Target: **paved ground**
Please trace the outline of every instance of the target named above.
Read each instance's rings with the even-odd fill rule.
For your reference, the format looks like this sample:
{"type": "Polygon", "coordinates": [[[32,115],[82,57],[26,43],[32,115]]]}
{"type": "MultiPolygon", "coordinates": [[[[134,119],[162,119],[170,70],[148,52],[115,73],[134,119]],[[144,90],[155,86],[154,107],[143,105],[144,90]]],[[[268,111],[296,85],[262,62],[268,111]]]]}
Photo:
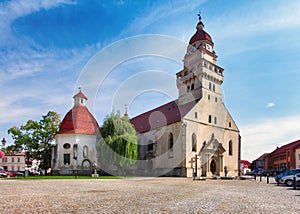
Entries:
{"type": "Polygon", "coordinates": [[[195,181],[185,178],[132,178],[130,179],[98,180],[5,180],[0,180],[0,213],[300,213],[300,190],[293,190],[290,188],[282,186],[278,186],[274,183],[268,184],[263,180],[262,182],[251,180],[217,180],[195,181]]]}

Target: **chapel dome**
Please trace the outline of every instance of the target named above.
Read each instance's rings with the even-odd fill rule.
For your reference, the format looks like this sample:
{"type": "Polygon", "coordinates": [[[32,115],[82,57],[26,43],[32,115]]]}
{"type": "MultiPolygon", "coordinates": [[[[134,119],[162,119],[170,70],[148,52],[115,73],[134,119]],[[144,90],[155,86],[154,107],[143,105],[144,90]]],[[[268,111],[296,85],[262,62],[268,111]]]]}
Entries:
{"type": "Polygon", "coordinates": [[[81,91],[73,97],[75,101],[74,104],[73,108],[66,114],[60,126],[58,134],[74,134],[72,133],[81,134],[94,135],[99,127],[99,126],[96,120],[93,115],[89,112],[88,108],[85,106],[85,102],[79,104],[77,103],[80,103],[75,100],[82,97],[86,102],[87,98],[81,91]]]}

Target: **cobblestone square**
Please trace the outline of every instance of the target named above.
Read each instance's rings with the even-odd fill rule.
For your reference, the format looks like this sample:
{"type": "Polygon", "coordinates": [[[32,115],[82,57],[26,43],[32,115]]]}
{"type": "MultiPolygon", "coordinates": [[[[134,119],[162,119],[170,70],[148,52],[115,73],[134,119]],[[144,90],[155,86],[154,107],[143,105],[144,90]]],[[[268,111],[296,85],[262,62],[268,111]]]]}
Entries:
{"type": "Polygon", "coordinates": [[[257,180],[214,180],[208,179],[204,181],[194,181],[189,178],[129,178],[125,179],[86,179],[60,180],[0,180],[1,196],[0,212],[3,213],[300,213],[300,190],[294,190],[291,188],[283,186],[277,186],[271,177],[271,183],[267,184],[265,180],[261,182],[257,180]]]}

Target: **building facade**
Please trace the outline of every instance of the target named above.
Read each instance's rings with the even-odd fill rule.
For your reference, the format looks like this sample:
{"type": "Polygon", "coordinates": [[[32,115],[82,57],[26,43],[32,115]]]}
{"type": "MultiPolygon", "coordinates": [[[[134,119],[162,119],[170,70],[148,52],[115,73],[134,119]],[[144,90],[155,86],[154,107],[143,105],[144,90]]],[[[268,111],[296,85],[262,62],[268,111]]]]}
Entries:
{"type": "Polygon", "coordinates": [[[300,145],[296,147],[295,150],[295,164],[296,168],[300,168],[300,145]]]}
{"type": "Polygon", "coordinates": [[[15,153],[7,154],[2,158],[0,160],[0,164],[4,169],[9,170],[16,171],[20,171],[24,172],[25,170],[25,152],[17,152],[15,153]]]}
{"type": "Polygon", "coordinates": [[[68,112],[62,121],[59,131],[55,136],[56,144],[53,150],[52,155],[52,164],[51,168],[52,174],[67,175],[76,173],[83,174],[91,174],[92,169],[93,165],[97,158],[96,143],[96,133],[99,127],[98,123],[93,116],[86,107],[87,97],[80,91],[73,97],[74,101],[74,105],[72,109],[68,112]]]}
{"type": "Polygon", "coordinates": [[[298,168],[300,168],[300,155],[299,157],[300,151],[300,140],[295,141],[276,148],[273,152],[264,154],[257,159],[253,161],[254,164],[256,169],[261,169],[275,171],[281,171],[290,170],[298,168]]]}
{"type": "Polygon", "coordinates": [[[239,174],[239,167],[241,140],[238,128],[225,106],[222,100],[222,84],[224,80],[224,69],[217,65],[217,56],[214,50],[214,44],[212,39],[208,33],[204,31],[204,24],[199,16],[199,21],[196,27],[196,32],[190,39],[184,59],[184,64],[183,69],[176,74],[177,79],[178,99],[135,117],[130,120],[134,126],[138,134],[138,141],[140,148],[140,160],[138,168],[152,175],[164,175],[190,177],[195,174],[198,176],[225,176],[223,175],[235,176],[239,174]]]}

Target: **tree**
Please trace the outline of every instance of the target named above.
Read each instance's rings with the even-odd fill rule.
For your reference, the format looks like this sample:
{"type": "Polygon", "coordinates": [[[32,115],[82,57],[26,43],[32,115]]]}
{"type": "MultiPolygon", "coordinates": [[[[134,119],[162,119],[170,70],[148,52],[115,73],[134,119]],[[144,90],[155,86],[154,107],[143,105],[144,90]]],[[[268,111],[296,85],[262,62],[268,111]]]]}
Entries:
{"type": "Polygon", "coordinates": [[[50,111],[44,116],[41,117],[43,118],[39,121],[28,120],[26,124],[19,127],[14,126],[8,130],[8,134],[10,134],[14,140],[14,144],[6,148],[9,150],[18,151],[26,151],[26,161],[35,159],[40,161],[40,168],[46,170],[51,167],[51,159],[52,149],[54,145],[54,137],[58,130],[61,122],[60,120],[60,116],[57,112],[50,111]]]}
{"type": "Polygon", "coordinates": [[[98,158],[102,167],[106,168],[111,164],[113,164],[119,168],[120,167],[130,166],[136,163],[138,156],[138,149],[137,138],[136,133],[134,128],[127,117],[121,117],[119,113],[115,114],[114,111],[111,115],[107,116],[104,121],[103,125],[100,129],[100,139],[98,143],[98,154],[99,154],[98,158]]]}

